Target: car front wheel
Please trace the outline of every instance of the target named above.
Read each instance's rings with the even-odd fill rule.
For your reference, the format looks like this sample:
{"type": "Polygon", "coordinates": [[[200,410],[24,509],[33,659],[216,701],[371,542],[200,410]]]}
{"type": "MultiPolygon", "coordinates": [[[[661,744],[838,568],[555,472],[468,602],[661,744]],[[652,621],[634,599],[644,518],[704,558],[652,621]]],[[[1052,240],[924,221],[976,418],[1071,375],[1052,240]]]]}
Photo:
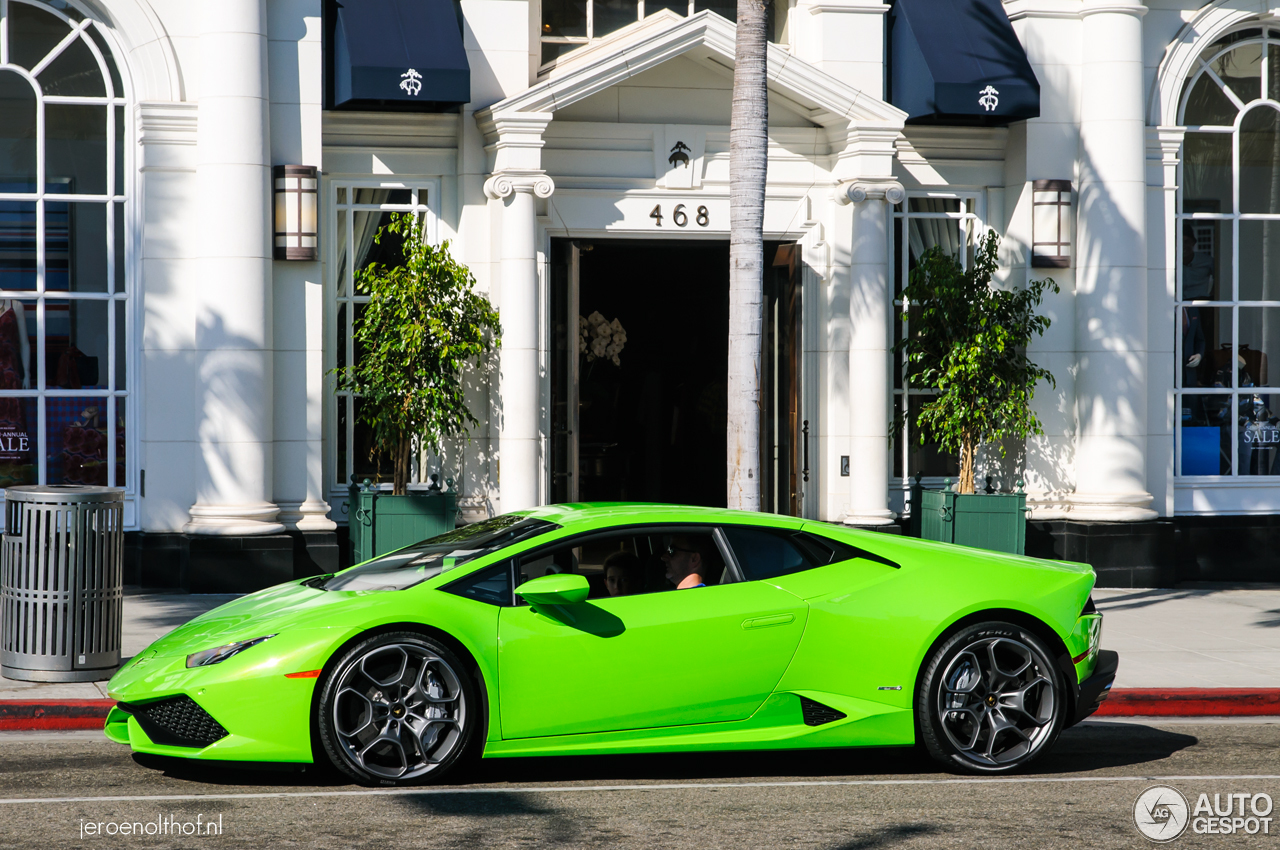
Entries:
{"type": "Polygon", "coordinates": [[[362,784],[386,786],[416,784],[441,778],[465,755],[480,723],[475,687],[458,658],[446,646],[426,636],[408,631],[374,636],[357,644],[344,654],[325,681],[318,707],[318,730],[326,754],[338,769],[362,784]]]}
{"type": "Polygon", "coordinates": [[[1051,747],[1062,728],[1068,708],[1060,674],[1044,641],[1027,629],[1005,622],[986,622],[966,627],[943,643],[927,661],[915,702],[922,742],[932,757],[947,765],[975,773],[1005,773],[1024,768],[1051,747]]]}

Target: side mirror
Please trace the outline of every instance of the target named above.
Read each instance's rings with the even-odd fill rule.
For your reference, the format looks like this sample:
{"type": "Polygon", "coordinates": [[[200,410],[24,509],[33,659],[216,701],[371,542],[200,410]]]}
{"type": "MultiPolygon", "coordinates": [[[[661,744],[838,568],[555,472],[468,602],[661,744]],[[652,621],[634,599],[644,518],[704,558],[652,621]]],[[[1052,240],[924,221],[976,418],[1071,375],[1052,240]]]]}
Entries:
{"type": "Polygon", "coordinates": [[[585,576],[574,574],[549,574],[527,581],[516,588],[515,593],[532,604],[540,604],[561,605],[579,603],[586,600],[590,592],[590,586],[585,576]]]}

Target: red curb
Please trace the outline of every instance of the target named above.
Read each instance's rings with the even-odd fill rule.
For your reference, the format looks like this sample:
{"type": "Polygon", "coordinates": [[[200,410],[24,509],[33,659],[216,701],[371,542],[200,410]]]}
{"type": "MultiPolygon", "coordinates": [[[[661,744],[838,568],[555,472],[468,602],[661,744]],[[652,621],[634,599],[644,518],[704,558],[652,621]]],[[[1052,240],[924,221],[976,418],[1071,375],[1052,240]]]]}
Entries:
{"type": "Polygon", "coordinates": [[[1168,716],[1185,717],[1208,716],[1280,716],[1280,688],[1202,688],[1180,689],[1144,688],[1140,689],[1113,689],[1094,716],[1168,716]]]}
{"type": "Polygon", "coordinates": [[[102,729],[105,724],[105,718],[116,701],[108,699],[95,700],[0,700],[0,731],[70,730],[79,729],[102,729]]]}

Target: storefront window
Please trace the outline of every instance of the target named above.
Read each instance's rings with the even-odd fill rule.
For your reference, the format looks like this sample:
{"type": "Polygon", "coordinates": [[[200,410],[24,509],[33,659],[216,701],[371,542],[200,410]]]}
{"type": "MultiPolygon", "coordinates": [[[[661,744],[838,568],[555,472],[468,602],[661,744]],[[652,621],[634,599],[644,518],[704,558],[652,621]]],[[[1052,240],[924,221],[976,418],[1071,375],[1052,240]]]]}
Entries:
{"type": "MultiPolygon", "coordinates": [[[[612,0],[542,0],[542,63],[551,63],[559,56],[638,21],[663,9],[667,9],[682,15],[692,15],[705,10],[710,10],[731,21],[736,21],[736,3],[730,0],[612,0]]],[[[788,42],[789,0],[767,0],[766,11],[769,42],[784,44],[788,42]]]]}
{"type": "MultiPolygon", "coordinates": [[[[973,259],[973,241],[978,225],[974,198],[929,196],[910,198],[894,207],[894,277],[895,307],[902,309],[901,293],[909,283],[911,272],[924,253],[935,246],[958,260],[966,270],[973,259]]],[[[922,445],[914,425],[922,407],[935,394],[931,388],[914,386],[910,382],[904,353],[896,358],[894,368],[894,418],[899,427],[893,450],[893,474],[907,488],[909,479],[919,474],[927,478],[959,477],[958,458],[955,453],[945,451],[933,441],[927,441],[922,445]]],[[[909,309],[908,314],[902,321],[894,323],[895,343],[911,333],[909,309]]]]}
{"type": "Polygon", "coordinates": [[[0,5],[0,67],[0,487],[35,483],[127,486],[125,404],[129,330],[126,227],[129,204],[125,189],[126,103],[120,77],[104,35],[67,2],[44,4],[25,0],[0,5]]]}
{"type": "MultiPolygon", "coordinates": [[[[334,231],[331,239],[334,303],[332,341],[333,365],[339,368],[359,362],[361,352],[352,335],[370,298],[355,291],[355,272],[374,262],[393,265],[400,259],[400,243],[390,236],[375,243],[375,236],[395,212],[413,212],[421,218],[430,238],[434,238],[434,186],[344,184],[333,187],[334,231]]],[[[389,457],[371,451],[372,435],[368,426],[358,421],[360,399],[347,392],[341,392],[331,401],[335,435],[336,487],[345,487],[354,480],[390,484],[392,467],[389,457]]]]}
{"type": "Polygon", "coordinates": [[[1280,393],[1270,393],[1270,361],[1280,355],[1280,100],[1280,31],[1254,28],[1231,33],[1204,50],[1183,92],[1182,123],[1187,126],[1180,184],[1176,394],[1178,414],[1178,474],[1184,476],[1252,476],[1280,474],[1280,393]]]}

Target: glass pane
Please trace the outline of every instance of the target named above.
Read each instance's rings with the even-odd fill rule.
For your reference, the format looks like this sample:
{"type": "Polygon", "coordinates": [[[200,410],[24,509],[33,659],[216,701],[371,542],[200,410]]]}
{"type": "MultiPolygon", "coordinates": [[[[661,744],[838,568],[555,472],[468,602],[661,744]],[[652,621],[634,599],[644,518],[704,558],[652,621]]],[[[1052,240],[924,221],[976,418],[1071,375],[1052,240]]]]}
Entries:
{"type": "MultiPolygon", "coordinates": [[[[37,398],[0,397],[0,487],[38,483],[36,432],[38,427],[37,398]]],[[[0,364],[0,383],[4,380],[3,364],[0,364]]],[[[4,324],[0,322],[0,330],[4,324]]]]}
{"type": "Polygon", "coordinates": [[[601,37],[638,21],[638,3],[634,0],[594,0],[593,37],[601,37]]]}
{"type": "Polygon", "coordinates": [[[107,94],[104,79],[96,58],[82,37],[67,45],[53,61],[42,70],[37,79],[45,95],[103,97],[107,94]]]}
{"type": "Polygon", "coordinates": [[[114,329],[115,377],[114,390],[127,390],[127,358],[128,323],[127,319],[128,311],[127,303],[123,301],[114,301],[115,324],[114,329]]]}
{"type": "Polygon", "coordinates": [[[0,290],[35,290],[37,285],[36,202],[0,201],[0,290]]]}
{"type": "Polygon", "coordinates": [[[559,43],[543,42],[542,47],[541,63],[546,64],[571,51],[583,46],[583,43],[559,43]]]}
{"type": "Polygon", "coordinates": [[[8,17],[9,59],[11,63],[21,66],[29,70],[33,68],[70,32],[69,26],[60,19],[46,12],[22,3],[10,3],[8,17]]]}
{"type": "Polygon", "coordinates": [[[1265,106],[1249,111],[1240,124],[1240,210],[1244,213],[1280,213],[1280,111],[1265,106]]]}
{"type": "Polygon", "coordinates": [[[347,412],[349,400],[347,396],[339,396],[337,400],[337,419],[336,430],[338,442],[337,451],[337,464],[336,468],[339,486],[344,486],[351,483],[348,472],[347,431],[348,416],[347,412]]]}
{"type": "Polygon", "coordinates": [[[907,432],[910,440],[908,444],[908,476],[922,475],[927,477],[942,476],[954,478],[958,477],[959,471],[958,453],[945,452],[934,440],[928,439],[921,445],[920,431],[916,424],[921,410],[933,398],[928,396],[913,396],[909,400],[909,417],[907,432]]]}
{"type": "Polygon", "coordinates": [[[46,398],[46,423],[49,436],[46,445],[47,481],[51,484],[93,485],[106,486],[108,479],[108,439],[107,398],[63,396],[46,398]]]}
{"type": "MultiPolygon", "coordinates": [[[[1239,296],[1240,300],[1280,300],[1280,221],[1240,221],[1240,251],[1239,296]]],[[[1223,296],[1224,300],[1229,297],[1228,293],[1223,296]]]]}
{"type": "Polygon", "coordinates": [[[545,0],[542,4],[542,36],[575,37],[587,37],[587,0],[545,0]]]}
{"type": "MultiPolygon", "coordinates": [[[[1219,220],[1184,220],[1182,226],[1181,298],[1185,300],[1232,300],[1232,271],[1232,222],[1219,220]]],[[[1242,229],[1241,247],[1243,254],[1245,233],[1242,229]]]]}
{"type": "Polygon", "coordinates": [[[1275,377],[1280,384],[1280,375],[1272,376],[1269,371],[1270,359],[1280,357],[1280,307],[1239,307],[1239,333],[1237,365],[1239,372],[1239,387],[1270,387],[1270,378],[1275,377]]]}
{"type": "Polygon", "coordinates": [[[1218,75],[1232,90],[1244,104],[1261,97],[1261,66],[1263,44],[1254,43],[1241,46],[1225,54],[1209,64],[1218,75]]]}
{"type": "Polygon", "coordinates": [[[95,203],[67,203],[48,201],[46,205],[46,289],[52,291],[94,292],[99,293],[108,291],[107,271],[108,267],[106,205],[95,203]]]}
{"type": "Polygon", "coordinates": [[[1235,106],[1208,73],[1200,75],[1193,85],[1185,106],[1183,124],[1188,125],[1233,125],[1237,111],[1235,106]]]}
{"type": "Polygon", "coordinates": [[[1238,475],[1280,475],[1280,465],[1277,461],[1277,455],[1280,448],[1280,420],[1274,419],[1269,406],[1280,398],[1267,394],[1254,394],[1240,396],[1237,436],[1238,442],[1238,475]]]}
{"type": "Polygon", "coordinates": [[[1190,394],[1181,396],[1180,459],[1180,475],[1229,475],[1231,454],[1230,442],[1231,419],[1229,412],[1231,405],[1231,395],[1190,394]]]}
{"type": "Polygon", "coordinates": [[[127,399],[118,397],[115,401],[115,425],[113,435],[115,442],[115,460],[114,479],[110,482],[111,486],[125,487],[129,483],[126,474],[126,447],[127,443],[126,408],[127,399]]]}
{"type": "Polygon", "coordinates": [[[36,382],[36,302],[31,300],[2,299],[0,303],[0,390],[34,389],[36,382]]]}
{"type": "Polygon", "coordinates": [[[108,68],[112,84],[114,96],[121,97],[125,94],[120,76],[116,66],[112,52],[96,23],[89,27],[86,31],[96,44],[108,68]]]}
{"type": "Polygon", "coordinates": [[[1232,136],[1227,134],[1186,133],[1184,145],[1183,180],[1183,212],[1202,212],[1225,213],[1232,211],[1232,136]]]}
{"type": "MultiPolygon", "coordinates": [[[[46,386],[70,389],[107,389],[109,370],[108,317],[111,302],[100,300],[45,299],[46,386]]],[[[117,343],[117,352],[122,358],[124,349],[122,340],[117,343]]]]}
{"type": "Polygon", "coordinates": [[[729,0],[696,0],[695,5],[695,13],[708,9],[732,22],[736,22],[736,13],[737,9],[736,2],[729,0]]]}
{"type": "Polygon", "coordinates": [[[1231,387],[1230,361],[1232,316],[1231,307],[1219,308],[1189,306],[1181,308],[1181,386],[1190,388],[1201,387],[1231,387]]]}
{"type": "Polygon", "coordinates": [[[380,228],[390,223],[391,211],[355,211],[353,215],[354,227],[354,250],[356,259],[355,268],[357,272],[374,262],[393,267],[403,261],[402,242],[398,237],[389,234],[378,243],[374,243],[374,237],[380,228]]]}
{"type": "MultiPolygon", "coordinates": [[[[347,223],[349,213],[345,210],[339,210],[336,215],[336,232],[334,244],[337,260],[336,258],[334,277],[337,296],[344,296],[348,294],[348,277],[349,271],[347,237],[347,223]]],[[[339,190],[341,193],[346,190],[339,190]]]]}
{"type": "Polygon", "coordinates": [[[347,366],[348,311],[348,304],[342,303],[338,308],[336,325],[338,337],[337,348],[337,368],[341,369],[347,366]]]}
{"type": "Polygon", "coordinates": [[[380,204],[410,205],[412,201],[411,189],[362,188],[354,190],[354,204],[380,204]]]}
{"type": "Polygon", "coordinates": [[[45,104],[46,153],[46,181],[70,180],[70,192],[78,194],[106,194],[106,107],[92,105],[45,104]]]}
{"type": "Polygon", "coordinates": [[[114,208],[114,291],[119,293],[127,292],[127,273],[126,268],[127,252],[125,234],[125,208],[123,203],[115,203],[114,208]]]}
{"type": "Polygon", "coordinates": [[[33,192],[36,182],[36,144],[37,102],[35,92],[27,81],[15,73],[0,71],[0,192],[33,192]]]}
{"type": "Polygon", "coordinates": [[[668,9],[681,16],[687,16],[689,9],[689,5],[687,0],[646,0],[644,10],[646,17],[655,13],[663,9],[668,9]]]}
{"type": "Polygon", "coordinates": [[[963,248],[966,242],[965,236],[966,222],[959,219],[913,217],[911,213],[960,213],[961,205],[959,199],[921,198],[910,198],[908,202],[908,239],[909,257],[912,267],[930,248],[939,247],[945,253],[963,262],[963,248]]]}
{"type": "Polygon", "coordinates": [[[368,478],[376,483],[385,480],[390,483],[393,473],[393,468],[388,454],[372,452],[373,436],[371,427],[359,418],[363,401],[357,398],[352,400],[356,416],[353,458],[354,472],[358,480],[368,478]]]}
{"type": "Polygon", "coordinates": [[[347,204],[347,189],[339,187],[336,191],[336,202],[339,204],[347,204]]]}
{"type": "Polygon", "coordinates": [[[353,325],[352,329],[353,339],[353,354],[354,364],[359,364],[363,358],[364,351],[364,347],[355,335],[360,327],[367,304],[363,303],[353,303],[353,325]]]}
{"type": "Polygon", "coordinates": [[[115,111],[115,140],[114,145],[115,167],[115,182],[114,193],[118,195],[125,194],[124,152],[128,137],[124,106],[116,106],[115,111]]]}

